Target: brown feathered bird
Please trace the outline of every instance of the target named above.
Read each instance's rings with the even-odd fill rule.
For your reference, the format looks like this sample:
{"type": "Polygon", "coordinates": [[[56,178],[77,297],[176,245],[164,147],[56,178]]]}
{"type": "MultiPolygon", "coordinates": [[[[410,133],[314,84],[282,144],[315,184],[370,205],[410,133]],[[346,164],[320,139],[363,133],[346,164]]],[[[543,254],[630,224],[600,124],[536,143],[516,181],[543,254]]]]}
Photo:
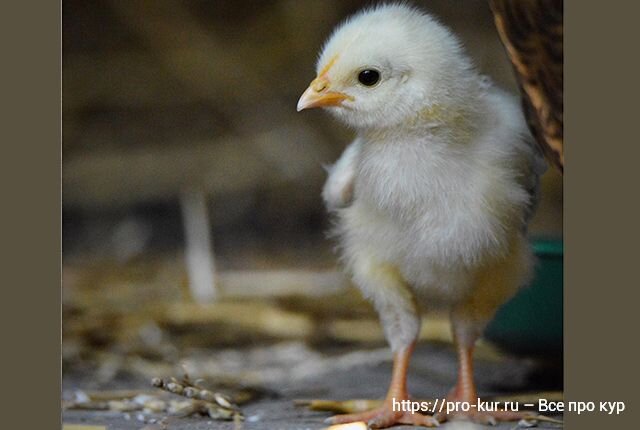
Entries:
{"type": "Polygon", "coordinates": [[[564,161],[563,148],[563,0],[489,0],[498,32],[513,65],[521,91],[523,106],[530,130],[549,161],[563,172],[564,161]]]}

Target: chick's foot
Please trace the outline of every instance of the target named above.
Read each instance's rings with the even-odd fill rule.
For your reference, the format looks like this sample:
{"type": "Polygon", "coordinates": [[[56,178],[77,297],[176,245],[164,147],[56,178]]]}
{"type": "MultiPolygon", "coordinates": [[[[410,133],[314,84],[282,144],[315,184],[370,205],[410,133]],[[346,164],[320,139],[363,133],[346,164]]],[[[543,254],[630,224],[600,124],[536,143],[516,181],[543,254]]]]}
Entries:
{"type": "Polygon", "coordinates": [[[538,415],[529,411],[513,411],[499,410],[488,412],[490,411],[480,411],[474,407],[469,408],[471,409],[465,411],[459,410],[447,413],[439,413],[434,416],[438,422],[442,423],[448,421],[462,420],[469,421],[479,424],[486,425],[495,425],[499,422],[518,421],[523,420],[537,420],[538,415]]]}
{"type": "Polygon", "coordinates": [[[428,427],[435,427],[439,425],[438,421],[432,416],[398,410],[394,410],[393,403],[389,401],[386,401],[381,407],[368,411],[350,414],[335,415],[326,421],[331,424],[343,424],[355,422],[366,422],[369,428],[376,429],[382,429],[401,424],[428,427]]]}
{"type": "MultiPolygon", "coordinates": [[[[460,342],[456,339],[459,365],[458,380],[455,386],[446,397],[446,406],[443,411],[437,413],[433,416],[440,422],[456,420],[464,420],[486,425],[494,425],[502,421],[519,421],[523,419],[536,419],[538,415],[529,411],[521,411],[503,410],[497,402],[483,402],[479,399],[473,377],[473,364],[472,360],[473,350],[473,342],[460,342]]],[[[459,337],[468,339],[463,331],[459,337]]],[[[454,323],[454,332],[456,332],[456,327],[454,323]]]]}
{"type": "Polygon", "coordinates": [[[495,425],[499,422],[518,421],[525,419],[536,419],[538,415],[530,411],[513,411],[500,409],[500,405],[496,401],[488,402],[483,402],[477,395],[472,379],[466,379],[467,372],[463,372],[461,380],[459,382],[446,397],[445,402],[446,406],[444,411],[434,414],[434,417],[441,423],[448,421],[463,420],[485,425],[495,425]]]}

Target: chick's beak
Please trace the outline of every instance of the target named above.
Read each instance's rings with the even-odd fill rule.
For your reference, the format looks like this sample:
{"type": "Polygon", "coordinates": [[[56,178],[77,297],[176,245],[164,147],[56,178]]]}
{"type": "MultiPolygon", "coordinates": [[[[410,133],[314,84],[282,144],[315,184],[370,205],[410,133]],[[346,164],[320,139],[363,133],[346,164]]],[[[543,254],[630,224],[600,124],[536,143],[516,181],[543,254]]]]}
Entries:
{"type": "Polygon", "coordinates": [[[297,112],[307,109],[321,107],[331,107],[340,106],[345,99],[352,100],[354,99],[350,96],[343,93],[329,90],[330,87],[329,82],[325,77],[319,77],[313,80],[308,88],[304,92],[300,98],[297,105],[297,112]]]}

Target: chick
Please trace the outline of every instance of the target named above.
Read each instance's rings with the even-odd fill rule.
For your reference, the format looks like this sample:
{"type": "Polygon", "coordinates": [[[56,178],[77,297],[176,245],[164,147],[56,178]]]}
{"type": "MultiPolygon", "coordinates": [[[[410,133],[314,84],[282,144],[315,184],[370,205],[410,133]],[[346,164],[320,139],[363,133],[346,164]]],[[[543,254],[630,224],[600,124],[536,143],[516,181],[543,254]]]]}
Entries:
{"type": "Polygon", "coordinates": [[[477,396],[473,378],[472,355],[475,342],[496,311],[531,276],[533,259],[526,238],[526,226],[536,202],[539,179],[547,164],[531,140],[517,101],[478,73],[455,36],[435,19],[415,8],[398,4],[375,7],[357,14],[337,28],[324,47],[318,61],[316,77],[298,101],[298,111],[321,106],[357,132],[357,137],[331,169],[323,193],[328,209],[335,214],[342,259],[355,284],[376,307],[388,341],[394,353],[392,379],[383,407],[363,413],[334,416],[331,423],[367,421],[372,428],[384,428],[398,423],[433,426],[448,419],[460,418],[485,423],[522,418],[522,414],[510,412],[479,412],[475,410],[431,416],[393,410],[394,401],[408,399],[406,379],[410,357],[420,330],[420,309],[448,309],[459,360],[458,381],[447,400],[476,403],[477,396]]]}

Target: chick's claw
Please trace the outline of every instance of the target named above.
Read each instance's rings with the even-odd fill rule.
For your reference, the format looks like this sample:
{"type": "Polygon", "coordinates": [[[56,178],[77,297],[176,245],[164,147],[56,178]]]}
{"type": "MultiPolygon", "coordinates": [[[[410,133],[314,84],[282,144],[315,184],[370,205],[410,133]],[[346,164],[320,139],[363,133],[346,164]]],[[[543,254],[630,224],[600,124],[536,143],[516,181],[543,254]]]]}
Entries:
{"type": "Polygon", "coordinates": [[[435,416],[439,422],[462,420],[469,421],[479,424],[492,426],[497,425],[498,422],[510,422],[524,420],[535,420],[539,416],[531,412],[501,411],[485,412],[472,409],[467,411],[461,411],[451,412],[448,414],[444,413],[440,413],[435,416]]]}
{"type": "Polygon", "coordinates": [[[436,427],[440,424],[435,418],[429,415],[400,411],[394,411],[390,405],[386,404],[381,407],[369,411],[350,414],[337,415],[328,419],[326,423],[335,424],[343,424],[357,422],[367,422],[368,428],[375,429],[383,429],[402,424],[426,427],[436,427]]]}

